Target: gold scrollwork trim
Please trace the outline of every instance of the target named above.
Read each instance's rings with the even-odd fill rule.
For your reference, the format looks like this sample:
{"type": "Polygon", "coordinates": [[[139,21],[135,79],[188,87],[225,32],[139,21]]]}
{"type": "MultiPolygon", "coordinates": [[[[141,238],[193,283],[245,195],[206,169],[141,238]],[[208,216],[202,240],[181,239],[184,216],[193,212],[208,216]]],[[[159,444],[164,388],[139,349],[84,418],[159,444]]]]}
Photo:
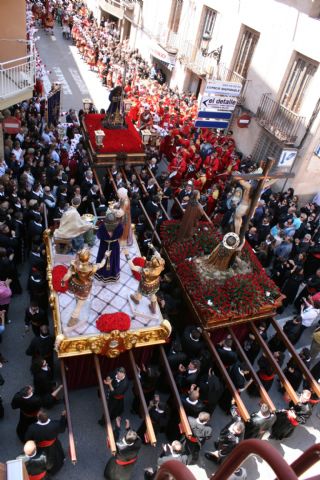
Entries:
{"type": "Polygon", "coordinates": [[[164,321],[159,327],[141,329],[133,331],[120,332],[116,330],[109,333],[90,336],[68,338],[60,334],[56,339],[56,350],[59,357],[74,356],[84,354],[100,354],[112,358],[116,357],[125,351],[133,348],[149,346],[165,342],[171,332],[171,326],[168,321],[164,321]]]}

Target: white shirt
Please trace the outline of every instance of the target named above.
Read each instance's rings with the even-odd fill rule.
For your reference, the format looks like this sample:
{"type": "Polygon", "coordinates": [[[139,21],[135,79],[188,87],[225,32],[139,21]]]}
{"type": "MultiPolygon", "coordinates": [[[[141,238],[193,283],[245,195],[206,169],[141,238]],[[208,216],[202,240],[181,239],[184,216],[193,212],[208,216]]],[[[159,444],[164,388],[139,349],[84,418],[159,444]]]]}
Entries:
{"type": "Polygon", "coordinates": [[[302,325],[306,327],[310,327],[318,317],[320,312],[320,310],[317,309],[311,306],[306,307],[304,310],[301,314],[302,325]]]}

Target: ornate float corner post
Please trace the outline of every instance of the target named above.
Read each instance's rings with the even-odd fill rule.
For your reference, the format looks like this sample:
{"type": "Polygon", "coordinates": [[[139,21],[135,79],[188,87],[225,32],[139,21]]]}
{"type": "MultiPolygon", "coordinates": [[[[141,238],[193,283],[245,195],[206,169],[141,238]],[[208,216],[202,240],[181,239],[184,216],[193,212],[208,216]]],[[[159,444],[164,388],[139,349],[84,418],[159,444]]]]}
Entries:
{"type": "Polygon", "coordinates": [[[166,319],[163,319],[162,324],[161,322],[161,327],[163,327],[166,332],[167,336],[167,338],[171,335],[172,331],[172,327],[170,322],[166,319]]]}
{"type": "Polygon", "coordinates": [[[60,348],[62,344],[62,343],[65,339],[65,337],[63,334],[59,334],[56,336],[54,348],[58,355],[60,352],[60,348]]]}

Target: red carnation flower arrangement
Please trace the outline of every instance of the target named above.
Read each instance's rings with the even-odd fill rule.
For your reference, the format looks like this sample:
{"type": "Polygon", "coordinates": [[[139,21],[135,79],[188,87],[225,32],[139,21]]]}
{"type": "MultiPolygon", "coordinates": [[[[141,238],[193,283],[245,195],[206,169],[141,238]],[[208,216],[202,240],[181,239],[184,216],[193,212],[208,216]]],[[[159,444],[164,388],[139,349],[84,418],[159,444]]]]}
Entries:
{"type": "MultiPolygon", "coordinates": [[[[140,257],[135,257],[132,262],[135,266],[144,267],[145,265],[146,260],[144,258],[140,257]]],[[[140,282],[141,278],[141,276],[140,272],[134,271],[132,269],[132,271],[134,278],[140,282]]]]}
{"type": "Polygon", "coordinates": [[[52,273],[52,279],[53,289],[57,292],[61,293],[65,293],[68,289],[68,282],[65,282],[64,286],[61,285],[62,278],[64,277],[68,270],[67,266],[61,265],[57,265],[53,268],[52,273]]]}
{"type": "Polygon", "coordinates": [[[99,317],[96,321],[96,326],[99,331],[104,332],[110,332],[114,330],[125,331],[130,329],[131,321],[130,317],[126,313],[120,312],[115,312],[117,313],[104,314],[99,317]]]}

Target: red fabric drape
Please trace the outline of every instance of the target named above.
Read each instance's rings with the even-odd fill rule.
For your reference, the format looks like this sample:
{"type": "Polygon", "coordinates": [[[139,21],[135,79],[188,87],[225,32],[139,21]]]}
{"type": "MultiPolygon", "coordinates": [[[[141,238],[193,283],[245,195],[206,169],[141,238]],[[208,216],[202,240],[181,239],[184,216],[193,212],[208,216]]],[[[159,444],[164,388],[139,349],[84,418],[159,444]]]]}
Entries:
{"type": "MultiPolygon", "coordinates": [[[[75,389],[89,387],[97,385],[97,379],[93,355],[80,355],[80,356],[65,358],[64,362],[66,369],[66,374],[68,389],[75,389]]],[[[129,377],[132,378],[132,371],[128,352],[125,352],[118,357],[113,359],[111,359],[105,356],[99,356],[100,365],[103,378],[104,378],[112,371],[118,367],[122,366],[126,368],[129,377]]],[[[147,364],[151,358],[153,351],[153,347],[146,347],[144,348],[139,348],[134,350],[134,354],[135,360],[138,365],[142,363],[147,364]]]]}

